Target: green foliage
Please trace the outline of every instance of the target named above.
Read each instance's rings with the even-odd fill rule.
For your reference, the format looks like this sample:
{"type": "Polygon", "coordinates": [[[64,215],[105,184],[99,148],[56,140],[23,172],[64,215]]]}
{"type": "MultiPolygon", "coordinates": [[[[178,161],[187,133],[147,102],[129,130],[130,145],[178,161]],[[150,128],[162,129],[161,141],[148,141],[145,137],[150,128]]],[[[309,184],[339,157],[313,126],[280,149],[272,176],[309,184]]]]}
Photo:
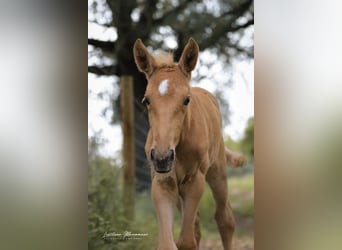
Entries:
{"type": "Polygon", "coordinates": [[[122,202],[122,188],[121,182],[122,176],[121,169],[114,165],[111,159],[104,158],[97,156],[94,160],[89,163],[88,200],[88,249],[100,250],[129,249],[135,249],[148,250],[154,248],[151,246],[156,246],[156,238],[158,234],[157,222],[155,217],[155,213],[149,195],[145,193],[136,197],[136,214],[135,218],[125,219],[124,213],[125,209],[122,202]],[[107,233],[119,233],[123,234],[125,231],[133,233],[139,233],[148,234],[147,236],[136,239],[125,239],[112,237],[102,238],[107,233]]]}
{"type": "Polygon", "coordinates": [[[239,140],[235,140],[228,136],[225,141],[225,146],[233,151],[239,152],[243,153],[244,157],[245,157],[246,163],[242,168],[227,168],[228,176],[235,176],[237,175],[242,176],[248,173],[253,173],[254,171],[254,117],[251,117],[248,121],[245,129],[244,132],[243,138],[239,140]]]}
{"type": "Polygon", "coordinates": [[[244,136],[242,140],[241,141],[241,147],[243,152],[252,157],[254,157],[254,117],[252,117],[248,120],[247,125],[247,126],[244,132],[244,136]]]}
{"type": "Polygon", "coordinates": [[[120,206],[120,192],[118,186],[118,173],[108,159],[97,156],[89,162],[88,185],[88,249],[114,249],[106,245],[107,242],[102,238],[105,232],[112,232],[112,225],[118,225],[124,223],[120,221],[124,216],[120,216],[123,212],[120,206]]]}
{"type": "Polygon", "coordinates": [[[145,193],[136,197],[135,218],[125,219],[125,208],[122,201],[122,171],[115,160],[99,156],[97,152],[98,147],[101,143],[94,137],[89,139],[89,151],[88,156],[89,160],[88,175],[88,250],[109,250],[120,249],[124,250],[135,249],[148,250],[153,249],[156,245],[156,238],[158,234],[158,229],[154,209],[149,194],[145,193]],[[133,233],[140,233],[149,235],[136,239],[122,239],[122,237],[102,237],[106,234],[115,233],[122,234],[127,231],[133,233]]]}
{"type": "Polygon", "coordinates": [[[234,151],[239,151],[243,153],[247,158],[252,159],[254,158],[254,117],[251,117],[247,122],[246,129],[245,127],[243,138],[239,140],[236,141],[232,139],[229,135],[225,142],[226,147],[234,151]]]}
{"type": "Polygon", "coordinates": [[[225,146],[234,151],[241,151],[241,141],[236,141],[229,136],[228,136],[225,142],[225,146]]]}

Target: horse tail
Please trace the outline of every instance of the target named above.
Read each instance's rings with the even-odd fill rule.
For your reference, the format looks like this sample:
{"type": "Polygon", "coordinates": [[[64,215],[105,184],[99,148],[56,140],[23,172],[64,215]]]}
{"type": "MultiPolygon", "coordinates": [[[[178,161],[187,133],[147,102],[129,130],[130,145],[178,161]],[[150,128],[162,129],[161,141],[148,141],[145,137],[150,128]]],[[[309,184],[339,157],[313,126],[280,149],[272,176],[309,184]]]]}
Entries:
{"type": "Polygon", "coordinates": [[[225,147],[226,160],[229,166],[236,168],[237,167],[242,167],[244,165],[245,161],[243,155],[239,153],[235,152],[232,151],[226,148],[225,147]]]}

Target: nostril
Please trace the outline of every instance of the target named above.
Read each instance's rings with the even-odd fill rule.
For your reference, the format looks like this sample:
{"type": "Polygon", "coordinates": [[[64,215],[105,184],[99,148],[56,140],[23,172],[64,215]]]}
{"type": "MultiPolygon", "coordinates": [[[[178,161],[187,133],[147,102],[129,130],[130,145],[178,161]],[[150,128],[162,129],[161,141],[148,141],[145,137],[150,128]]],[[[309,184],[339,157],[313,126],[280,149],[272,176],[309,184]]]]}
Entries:
{"type": "Polygon", "coordinates": [[[155,150],[152,148],[150,152],[150,157],[153,162],[155,158],[155,150]]]}
{"type": "Polygon", "coordinates": [[[171,151],[170,156],[170,160],[173,161],[174,161],[175,158],[175,154],[174,149],[169,150],[171,151]]]}

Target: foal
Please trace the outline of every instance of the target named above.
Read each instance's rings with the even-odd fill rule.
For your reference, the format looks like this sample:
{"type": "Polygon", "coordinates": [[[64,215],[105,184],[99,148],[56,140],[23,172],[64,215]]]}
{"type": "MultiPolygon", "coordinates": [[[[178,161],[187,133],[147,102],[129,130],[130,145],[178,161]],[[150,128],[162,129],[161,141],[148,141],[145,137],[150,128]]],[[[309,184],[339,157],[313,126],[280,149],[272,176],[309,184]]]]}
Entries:
{"type": "Polygon", "coordinates": [[[157,57],[153,57],[148,51],[140,39],[135,42],[133,52],[138,69],[146,75],[148,83],[142,103],[147,106],[150,127],[145,146],[145,151],[151,166],[152,186],[151,195],[156,209],[160,231],[158,247],[159,250],[173,249],[199,249],[200,234],[198,218],[198,205],[205,187],[205,181],[207,181],[212,190],[216,205],[215,217],[225,250],[232,249],[232,237],[235,226],[232,210],[227,200],[227,186],[226,165],[239,166],[243,165],[243,157],[225,148],[221,132],[221,117],[217,101],[214,96],[202,88],[190,87],[191,72],[195,67],[197,61],[199,50],[197,43],[191,37],[182,53],[178,64],[174,63],[172,55],[164,53],[157,57]],[[172,231],[174,211],[176,206],[180,209],[182,216],[182,225],[179,240],[175,244],[172,231]]]}

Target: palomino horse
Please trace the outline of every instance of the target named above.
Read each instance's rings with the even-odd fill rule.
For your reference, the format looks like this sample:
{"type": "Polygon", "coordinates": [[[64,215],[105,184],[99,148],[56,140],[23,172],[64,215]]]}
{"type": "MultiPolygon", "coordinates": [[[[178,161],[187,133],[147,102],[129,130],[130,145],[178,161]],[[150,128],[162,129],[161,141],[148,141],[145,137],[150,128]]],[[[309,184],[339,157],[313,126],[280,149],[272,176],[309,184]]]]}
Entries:
{"type": "Polygon", "coordinates": [[[135,42],[133,52],[138,69],[146,75],[148,83],[142,103],[147,106],[150,127],[145,147],[145,151],[151,166],[152,186],[151,195],[156,209],[159,226],[159,238],[158,249],[198,249],[200,237],[198,217],[198,205],[205,188],[205,181],[207,181],[212,190],[216,205],[215,217],[225,250],[232,249],[232,237],[235,225],[231,207],[227,200],[227,186],[226,165],[239,166],[243,165],[243,157],[225,148],[221,132],[221,117],[217,101],[214,96],[202,88],[190,87],[191,72],[195,67],[197,61],[199,50],[197,43],[190,38],[181,56],[178,64],[174,63],[172,55],[164,53],[157,57],[153,57],[148,51],[140,39],[135,42]],[[173,218],[175,207],[180,209],[182,216],[182,225],[179,239],[176,244],[173,239],[173,218]]]}

